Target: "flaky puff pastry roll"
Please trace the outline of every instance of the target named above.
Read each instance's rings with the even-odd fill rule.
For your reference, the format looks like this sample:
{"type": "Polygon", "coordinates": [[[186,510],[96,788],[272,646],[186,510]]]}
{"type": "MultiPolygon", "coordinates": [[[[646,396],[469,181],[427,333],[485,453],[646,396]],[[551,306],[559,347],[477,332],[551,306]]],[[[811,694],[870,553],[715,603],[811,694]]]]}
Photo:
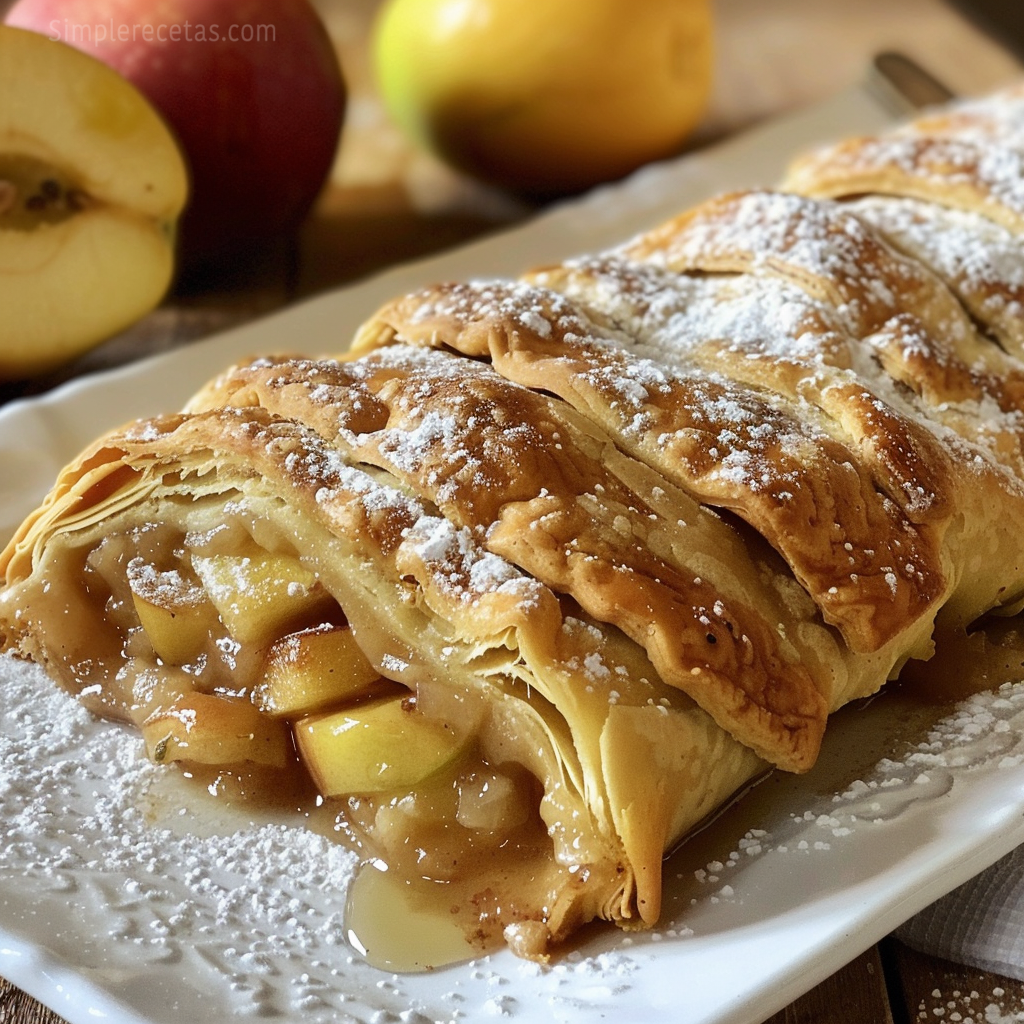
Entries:
{"type": "Polygon", "coordinates": [[[484,948],[504,936],[519,954],[538,958],[594,917],[642,928],[659,919],[663,855],[759,773],[812,767],[831,711],[877,690],[910,660],[927,661],[938,642],[957,645],[986,613],[1016,613],[1024,597],[1021,306],[1024,259],[1014,242],[1016,194],[1000,176],[1024,154],[1016,133],[1024,98],[1014,93],[802,159],[785,191],[722,195],[611,251],[539,269],[519,280],[440,284],[387,304],[360,329],[351,354],[335,359],[259,357],[210,381],[180,413],[132,424],[98,441],[68,467],[1,556],[0,631],[7,649],[38,661],[97,712],[137,723],[154,759],[216,766],[250,764],[268,773],[306,770],[353,842],[401,876],[442,884],[468,935],[484,948]],[[958,158],[956,181],[943,187],[940,171],[955,143],[978,159],[958,158]],[[949,246],[971,246],[971,264],[950,258],[949,246]]]}
{"type": "MultiPolygon", "coordinates": [[[[452,783],[491,776],[490,788],[519,789],[506,799],[511,821],[464,827],[457,820],[420,822],[413,806],[398,824],[362,820],[363,838],[379,857],[404,842],[427,845],[439,824],[465,832],[464,842],[448,844],[476,864],[474,929],[490,942],[509,925],[534,922],[523,951],[536,954],[594,916],[638,925],[658,918],[662,852],[764,766],[762,759],[718,728],[687,694],[662,682],[642,647],[481,543],[478,531],[440,515],[438,509],[302,422],[298,413],[283,418],[256,404],[226,406],[145,422],[103,440],[66,471],[49,499],[8,549],[4,617],[7,646],[42,662],[58,681],[102,714],[135,721],[153,739],[151,754],[168,736],[166,718],[210,713],[195,693],[239,706],[234,722],[244,722],[265,677],[268,653],[329,625],[345,625],[382,680],[361,701],[345,695],[327,705],[360,708],[399,688],[416,701],[406,715],[440,721],[457,736],[458,753],[439,773],[452,772],[452,783]],[[189,631],[190,608],[211,598],[219,610],[192,649],[178,656],[146,618],[145,601],[170,608],[178,631],[189,631]],[[269,559],[284,587],[274,601],[260,600],[266,579],[244,574],[269,559]],[[236,621],[229,602],[240,602],[244,616],[236,621]]],[[[316,391],[341,368],[333,363],[260,363],[239,372],[255,380],[269,371],[316,391]]],[[[246,760],[286,769],[276,738],[257,728],[246,760]]],[[[407,794],[389,787],[370,797],[374,814],[431,780],[414,779],[407,794]]],[[[300,730],[313,709],[302,705],[294,718],[266,717],[282,729],[300,730]]],[[[187,731],[176,753],[191,762],[187,731]]],[[[195,757],[210,759],[199,737],[195,757]]]]}

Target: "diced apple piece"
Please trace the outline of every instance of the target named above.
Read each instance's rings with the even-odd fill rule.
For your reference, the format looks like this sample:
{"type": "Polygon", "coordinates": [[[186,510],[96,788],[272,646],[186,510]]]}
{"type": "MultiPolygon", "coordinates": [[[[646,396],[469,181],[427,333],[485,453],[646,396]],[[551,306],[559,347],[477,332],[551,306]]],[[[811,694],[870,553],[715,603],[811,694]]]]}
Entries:
{"type": "Polygon", "coordinates": [[[0,25],[0,267],[0,380],[28,376],[64,362],[141,318],[161,300],[173,277],[176,223],[188,196],[188,175],[177,141],[148,101],[122,77],[97,60],[43,35],[0,25]]]}
{"type": "Polygon", "coordinates": [[[185,579],[175,570],[160,571],[140,558],[131,560],[127,568],[127,578],[139,620],[157,656],[165,663],[171,665],[190,664],[204,651],[211,637],[224,631],[216,610],[201,587],[185,579]]]}
{"type": "Polygon", "coordinates": [[[518,785],[510,775],[500,771],[479,770],[463,774],[457,781],[458,803],[456,818],[460,825],[470,829],[496,832],[510,830],[526,823],[530,815],[529,788],[518,785]]]}
{"type": "Polygon", "coordinates": [[[267,655],[263,680],[256,686],[253,697],[255,705],[264,713],[280,716],[303,715],[368,694],[381,680],[379,673],[366,657],[356,643],[350,628],[327,624],[287,635],[272,645],[267,655]]]}
{"type": "Polygon", "coordinates": [[[412,789],[454,760],[465,746],[464,737],[442,722],[424,716],[409,697],[390,696],[383,699],[341,711],[308,717],[295,725],[295,735],[299,753],[322,794],[329,797],[355,793],[371,793],[412,789]]]}
{"type": "Polygon", "coordinates": [[[292,628],[313,617],[318,609],[329,604],[329,597],[312,572],[295,557],[260,552],[252,555],[193,555],[193,566],[213,604],[232,637],[240,643],[270,643],[292,628]]]}
{"type": "Polygon", "coordinates": [[[223,765],[250,762],[275,767],[284,767],[294,760],[292,742],[286,725],[281,721],[264,716],[250,703],[202,693],[190,693],[181,696],[168,706],[154,712],[142,725],[141,729],[150,758],[156,762],[187,761],[204,764],[223,765]]]}

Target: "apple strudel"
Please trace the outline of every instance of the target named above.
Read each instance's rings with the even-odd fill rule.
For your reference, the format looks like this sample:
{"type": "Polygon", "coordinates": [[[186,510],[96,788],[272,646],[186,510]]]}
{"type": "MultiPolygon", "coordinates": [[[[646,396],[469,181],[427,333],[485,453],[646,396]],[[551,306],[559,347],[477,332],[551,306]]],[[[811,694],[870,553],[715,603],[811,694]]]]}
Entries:
{"type": "Polygon", "coordinates": [[[742,786],[771,767],[800,772],[814,764],[829,715],[990,614],[1016,614],[1024,600],[1024,432],[1024,249],[1024,89],[923,117],[881,138],[852,140],[799,159],[783,189],[721,195],[610,251],[535,270],[518,280],[440,284],[391,301],[367,322],[343,357],[260,356],[211,380],[182,411],[132,423],[96,441],[67,468],[0,557],[0,633],[5,649],[35,660],[98,713],[137,724],[154,760],[307,774],[359,847],[403,876],[445,883],[468,934],[483,947],[504,938],[519,955],[538,958],[594,917],[642,928],[659,919],[662,856],[742,786]]]}

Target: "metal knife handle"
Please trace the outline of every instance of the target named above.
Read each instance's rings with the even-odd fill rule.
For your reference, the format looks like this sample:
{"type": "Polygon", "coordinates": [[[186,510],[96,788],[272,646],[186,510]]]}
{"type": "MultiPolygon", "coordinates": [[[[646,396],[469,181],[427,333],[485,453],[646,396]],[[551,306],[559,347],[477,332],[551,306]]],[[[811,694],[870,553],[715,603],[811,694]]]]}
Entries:
{"type": "Polygon", "coordinates": [[[872,61],[869,85],[887,105],[893,108],[897,114],[909,114],[928,107],[948,102],[956,97],[954,92],[906,55],[893,51],[878,53],[872,61]]]}

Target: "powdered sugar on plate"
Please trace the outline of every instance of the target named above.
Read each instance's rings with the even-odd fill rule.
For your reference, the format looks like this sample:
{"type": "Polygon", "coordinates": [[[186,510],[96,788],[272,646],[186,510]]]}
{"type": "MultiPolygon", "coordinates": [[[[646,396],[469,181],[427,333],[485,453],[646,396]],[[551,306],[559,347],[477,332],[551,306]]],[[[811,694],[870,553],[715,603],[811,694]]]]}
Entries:
{"type": "MultiPolygon", "coordinates": [[[[933,706],[895,691],[832,717],[818,764],[803,778],[776,773],[760,783],[738,803],[676,853],[667,866],[667,927],[683,940],[695,942],[764,921],[764,887],[775,886],[798,895],[803,904],[812,904],[833,886],[862,884],[883,890],[902,863],[920,856],[942,857],[927,842],[943,829],[943,819],[967,813],[967,828],[976,827],[973,814],[1005,814],[1008,822],[1019,816],[1024,762],[1024,682],[969,696],[955,705],[933,706]],[[1000,810],[971,808],[970,801],[988,784],[1001,788],[1006,800],[1000,810]]],[[[771,921],[782,922],[790,911],[775,905],[771,921]]],[[[881,923],[876,939],[890,931],[881,923]]]]}
{"type": "Polygon", "coordinates": [[[350,852],[312,833],[280,824],[229,822],[225,833],[200,837],[149,821],[155,783],[170,776],[146,760],[137,736],[109,723],[99,723],[34,669],[7,656],[0,658],[0,683],[6,710],[0,735],[0,805],[7,832],[0,853],[0,877],[42,897],[32,901],[31,914],[52,914],[54,947],[72,956],[84,952],[90,967],[108,974],[174,965],[182,974],[177,1011],[188,1020],[193,1002],[215,989],[228,993],[233,1014],[254,1015],[310,1008],[325,1001],[315,994],[329,978],[318,978],[315,966],[327,950],[333,960],[344,943],[343,918],[345,892],[356,862],[350,852]],[[79,933],[91,910],[102,915],[106,934],[79,933]],[[271,983],[286,965],[290,980],[284,986],[271,983]],[[79,911],[71,916],[63,909],[70,901],[79,911]]]}

